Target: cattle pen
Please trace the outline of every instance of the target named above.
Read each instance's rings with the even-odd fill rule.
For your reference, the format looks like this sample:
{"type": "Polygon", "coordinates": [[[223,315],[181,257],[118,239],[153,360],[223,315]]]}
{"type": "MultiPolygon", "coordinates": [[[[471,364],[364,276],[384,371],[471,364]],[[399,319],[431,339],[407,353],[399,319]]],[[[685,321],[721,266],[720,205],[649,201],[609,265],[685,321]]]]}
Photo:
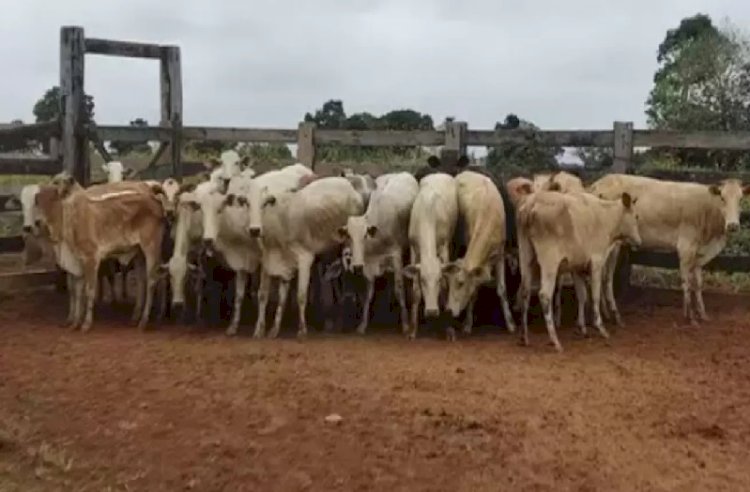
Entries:
{"type": "MultiPolygon", "coordinates": [[[[165,322],[144,334],[129,326],[126,312],[113,309],[90,334],[75,334],[59,328],[67,303],[53,289],[19,289],[49,286],[60,278],[57,270],[4,270],[0,275],[0,491],[71,490],[750,490],[750,351],[746,297],[707,292],[705,301],[714,319],[697,330],[682,323],[679,292],[633,288],[622,308],[626,326],[615,331],[611,340],[577,338],[567,327],[573,316],[571,292],[564,293],[564,354],[556,354],[544,345],[542,325],[534,326],[532,347],[518,347],[503,330],[482,326],[471,336],[450,345],[431,333],[407,343],[394,325],[374,326],[365,338],[344,334],[319,333],[302,343],[285,336],[277,340],[229,339],[214,327],[165,322]]],[[[443,131],[327,130],[305,121],[289,129],[190,126],[184,125],[180,47],[85,37],[82,27],[62,27],[60,35],[61,118],[53,122],[0,126],[0,144],[21,139],[45,143],[45,155],[0,155],[0,175],[51,176],[65,170],[83,184],[91,183],[89,147],[111,161],[106,142],[160,142],[139,179],[185,178],[205,170],[201,163],[186,162],[183,151],[188,141],[297,144],[297,161],[315,169],[318,146],[439,147],[442,161],[453,163],[472,146],[490,147],[532,139],[554,147],[595,147],[613,149],[613,172],[636,173],[666,179],[712,183],[732,176],[750,184],[750,174],[637,169],[633,157],[637,148],[709,149],[750,151],[750,132],[669,131],[638,129],[621,120],[604,130],[477,130],[460,121],[446,121],[443,131]],[[87,55],[147,58],[160,63],[161,124],[143,127],[100,124],[84,121],[84,61],[87,55]]],[[[631,264],[677,269],[676,254],[632,251],[623,255],[618,271],[619,291],[628,289],[631,264]]],[[[705,268],[727,272],[750,272],[750,256],[719,255],[705,268]]],[[[22,236],[0,237],[0,258],[24,249],[22,236]]],[[[0,193],[0,213],[18,213],[6,206],[13,195],[0,193]]],[[[743,228],[750,216],[742,212],[743,228]]]]}

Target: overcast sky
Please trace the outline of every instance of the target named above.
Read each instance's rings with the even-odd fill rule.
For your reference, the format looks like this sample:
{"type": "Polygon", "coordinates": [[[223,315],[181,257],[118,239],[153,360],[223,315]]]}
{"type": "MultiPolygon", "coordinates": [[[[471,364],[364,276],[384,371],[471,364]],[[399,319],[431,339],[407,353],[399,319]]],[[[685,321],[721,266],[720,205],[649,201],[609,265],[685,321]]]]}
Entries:
{"type": "MultiPolygon", "coordinates": [[[[305,114],[331,98],[343,99],[347,113],[366,111],[377,113],[407,107],[431,114],[437,123],[450,114],[476,128],[489,128],[511,111],[545,129],[610,128],[614,119],[631,120],[639,127],[645,126],[644,103],[652,83],[657,48],[667,29],[676,26],[682,18],[702,11],[718,22],[727,17],[740,26],[750,26],[750,0],[630,0],[622,3],[605,0],[463,0],[270,0],[266,1],[148,0],[109,1],[97,0],[7,0],[0,18],[0,57],[4,62],[0,123],[17,118],[32,121],[31,108],[43,91],[58,82],[60,25],[84,26],[86,36],[179,45],[182,50],[185,123],[189,125],[295,127],[305,114]]],[[[86,59],[86,91],[95,97],[97,123],[121,125],[138,116],[152,123],[158,122],[158,62],[88,55],[86,59]]]]}

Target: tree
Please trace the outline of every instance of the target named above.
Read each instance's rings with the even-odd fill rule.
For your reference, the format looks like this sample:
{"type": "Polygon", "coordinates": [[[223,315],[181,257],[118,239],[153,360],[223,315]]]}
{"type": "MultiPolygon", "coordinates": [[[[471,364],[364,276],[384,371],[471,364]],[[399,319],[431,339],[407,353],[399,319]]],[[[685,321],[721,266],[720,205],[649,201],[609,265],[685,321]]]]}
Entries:
{"type": "MultiPolygon", "coordinates": [[[[36,102],[33,108],[33,113],[37,122],[46,122],[55,120],[60,116],[61,92],[59,86],[54,86],[45,92],[43,96],[36,102]]],[[[93,96],[85,95],[84,101],[85,107],[84,122],[93,121],[94,115],[94,101],[93,96]]]]}
{"type": "MultiPolygon", "coordinates": [[[[126,155],[134,152],[144,154],[148,154],[151,152],[151,148],[146,140],[139,142],[132,142],[116,141],[110,142],[110,147],[120,156],[126,155]]],[[[130,126],[135,127],[148,127],[148,122],[142,118],[137,118],[134,120],[130,121],[130,126]]]]}
{"type": "MultiPolygon", "coordinates": [[[[729,131],[750,129],[750,43],[746,37],[730,24],[718,29],[707,15],[698,14],[682,20],[677,28],[668,31],[658,50],[657,59],[659,66],[654,76],[654,85],[648,98],[646,112],[651,128],[678,130],[712,130],[729,131]]],[[[694,150],[681,150],[673,152],[679,160],[690,165],[708,166],[730,169],[749,166],[750,159],[738,152],[694,150]]]]}
{"type": "MultiPolygon", "coordinates": [[[[0,145],[0,152],[25,152],[29,150],[33,147],[33,143],[21,138],[15,138],[11,141],[8,141],[0,145]]],[[[9,123],[14,126],[19,125],[23,125],[23,121],[19,119],[14,119],[9,123]]]]}
{"type": "Polygon", "coordinates": [[[525,141],[521,143],[515,142],[506,142],[496,147],[489,148],[486,160],[486,165],[499,171],[503,170],[532,172],[557,168],[558,164],[556,157],[562,154],[563,150],[561,147],[552,147],[544,145],[538,132],[539,128],[532,123],[521,119],[516,115],[511,113],[506,116],[503,122],[496,122],[495,131],[510,130],[527,130],[525,141]]]}
{"type": "Polygon", "coordinates": [[[306,113],[304,119],[307,122],[315,122],[318,128],[337,129],[343,128],[346,117],[342,101],[332,99],[324,103],[321,109],[316,110],[314,114],[306,113]]]}

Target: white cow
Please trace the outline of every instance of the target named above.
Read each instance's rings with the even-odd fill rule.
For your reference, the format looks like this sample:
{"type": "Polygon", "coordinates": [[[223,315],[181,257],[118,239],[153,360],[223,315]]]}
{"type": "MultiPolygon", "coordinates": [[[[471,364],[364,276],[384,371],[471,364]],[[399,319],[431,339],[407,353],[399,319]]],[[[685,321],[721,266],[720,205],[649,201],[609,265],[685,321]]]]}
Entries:
{"type": "MultiPolygon", "coordinates": [[[[691,291],[694,295],[699,318],[704,321],[708,320],[702,294],[702,268],[722,251],[729,235],[739,230],[740,204],[742,197],[750,192],[750,187],[743,187],[739,180],[729,179],[713,185],[667,181],[647,177],[617,174],[611,174],[601,178],[590,186],[590,192],[604,198],[610,198],[626,192],[638,200],[635,208],[639,217],[639,227],[644,249],[674,251],[678,253],[682,283],[684,316],[694,324],[698,322],[694,317],[691,291]]],[[[605,275],[608,297],[612,295],[613,274],[619,247],[608,259],[605,275]]]]}
{"type": "MultiPolygon", "coordinates": [[[[345,177],[328,177],[315,180],[298,190],[294,188],[281,193],[271,193],[271,186],[250,193],[247,202],[239,204],[250,208],[250,224],[247,230],[252,237],[262,238],[263,252],[263,265],[259,290],[259,315],[254,335],[257,339],[265,335],[265,306],[272,277],[279,278],[279,300],[273,329],[268,336],[277,337],[290,282],[296,270],[299,314],[298,337],[303,338],[307,333],[306,310],[311,269],[316,256],[333,250],[344,242],[339,230],[351,215],[360,215],[364,212],[363,199],[345,177]]],[[[297,182],[310,175],[298,164],[297,182]]],[[[261,176],[252,182],[261,180],[261,176]]]]}
{"type": "Polygon", "coordinates": [[[412,208],[409,227],[410,258],[411,264],[404,268],[404,274],[412,280],[411,331],[408,338],[416,338],[418,326],[418,311],[422,297],[424,298],[424,312],[426,317],[435,318],[440,314],[439,297],[443,278],[442,267],[450,261],[450,251],[458,217],[458,203],[455,179],[446,173],[434,173],[421,178],[419,191],[412,208]]]}
{"type": "Polygon", "coordinates": [[[367,283],[367,291],[360,325],[357,329],[358,333],[364,334],[369,321],[369,311],[374,293],[375,279],[383,275],[388,270],[393,271],[396,295],[401,308],[401,321],[404,334],[408,332],[408,317],[405,298],[403,278],[403,250],[408,247],[408,229],[412,207],[419,191],[419,184],[411,174],[406,172],[386,174],[379,178],[380,184],[370,195],[369,204],[364,215],[349,217],[346,226],[342,227],[340,232],[346,238],[351,254],[351,261],[342,263],[349,263],[354,273],[363,274],[367,283]]]}
{"type": "Polygon", "coordinates": [[[473,312],[477,290],[481,284],[491,280],[490,271],[495,274],[497,291],[509,331],[514,332],[515,328],[507,297],[505,282],[505,258],[506,224],[505,209],[500,192],[489,177],[470,171],[465,171],[455,176],[459,212],[465,224],[465,233],[468,246],[464,257],[442,267],[448,279],[449,290],[447,306],[455,318],[462,310],[467,309],[464,327],[464,333],[471,333],[473,321],[473,312]]]}

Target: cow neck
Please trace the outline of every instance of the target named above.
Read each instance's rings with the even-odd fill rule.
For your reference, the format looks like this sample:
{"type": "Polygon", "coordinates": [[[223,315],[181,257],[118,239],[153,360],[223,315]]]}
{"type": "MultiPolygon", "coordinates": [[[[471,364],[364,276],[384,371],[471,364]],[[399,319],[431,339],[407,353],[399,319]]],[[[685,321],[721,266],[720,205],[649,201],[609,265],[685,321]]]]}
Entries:
{"type": "Polygon", "coordinates": [[[183,209],[182,204],[177,206],[181,208],[178,211],[178,218],[175,229],[175,239],[173,255],[178,256],[187,256],[189,249],[189,231],[192,220],[192,216],[193,212],[183,209]]]}
{"type": "Polygon", "coordinates": [[[437,257],[436,218],[431,210],[430,213],[426,214],[419,223],[418,230],[419,243],[420,261],[424,261],[425,258],[433,258],[437,257]]]}
{"type": "Polygon", "coordinates": [[[604,214],[603,227],[611,243],[619,239],[618,235],[618,231],[625,212],[624,205],[619,201],[610,201],[602,200],[601,205],[604,214]]]}

